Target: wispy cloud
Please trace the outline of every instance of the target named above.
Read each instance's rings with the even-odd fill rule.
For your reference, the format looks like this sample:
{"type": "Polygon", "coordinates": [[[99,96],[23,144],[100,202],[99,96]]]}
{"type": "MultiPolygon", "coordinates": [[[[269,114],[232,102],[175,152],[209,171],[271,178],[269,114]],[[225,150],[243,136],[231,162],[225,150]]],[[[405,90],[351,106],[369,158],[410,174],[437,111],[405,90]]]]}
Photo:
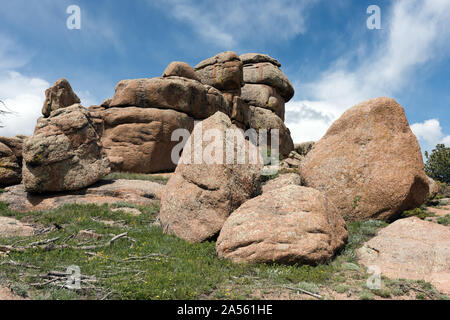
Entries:
{"type": "MultiPolygon", "coordinates": [[[[309,100],[288,102],[287,111],[308,108],[312,108],[321,114],[315,119],[325,124],[325,120],[321,119],[324,115],[336,119],[348,108],[358,103],[371,98],[381,96],[393,96],[413,80],[418,68],[426,64],[430,65],[449,55],[450,33],[449,23],[450,9],[450,1],[444,0],[398,0],[393,4],[385,26],[388,30],[388,36],[376,46],[372,53],[361,55],[354,52],[365,52],[364,43],[358,48],[348,48],[352,53],[339,59],[332,67],[320,75],[318,79],[299,88],[297,95],[304,96],[309,100]]],[[[301,141],[304,136],[321,137],[326,131],[325,126],[316,126],[308,129],[302,128],[303,118],[291,119],[293,130],[294,141],[301,141]]]]}
{"type": "Polygon", "coordinates": [[[261,0],[243,1],[237,0],[221,1],[199,0],[149,0],[150,5],[157,5],[160,9],[179,21],[188,24],[200,36],[206,40],[213,42],[219,47],[228,48],[238,45],[241,41],[265,42],[269,41],[288,40],[306,31],[305,18],[307,11],[317,0],[261,0]]]}
{"type": "Polygon", "coordinates": [[[443,132],[442,128],[438,119],[429,119],[422,123],[416,123],[410,126],[412,130],[418,138],[421,143],[423,151],[431,151],[437,144],[442,143],[446,145],[446,146],[450,146],[450,135],[445,136],[443,132]]]}

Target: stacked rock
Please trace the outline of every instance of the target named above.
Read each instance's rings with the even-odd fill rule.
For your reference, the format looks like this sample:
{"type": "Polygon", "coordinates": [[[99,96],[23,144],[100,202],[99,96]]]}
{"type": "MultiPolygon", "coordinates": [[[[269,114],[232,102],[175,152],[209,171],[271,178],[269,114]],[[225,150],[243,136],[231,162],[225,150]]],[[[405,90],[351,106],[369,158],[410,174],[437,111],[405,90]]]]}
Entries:
{"type": "Polygon", "coordinates": [[[93,107],[89,109],[102,117],[104,124],[102,141],[112,165],[114,171],[145,173],[161,172],[174,170],[176,166],[172,159],[172,150],[180,141],[172,141],[172,133],[177,129],[185,129],[191,132],[194,126],[194,120],[204,120],[218,111],[229,114],[229,103],[219,90],[211,86],[200,82],[200,78],[191,66],[182,62],[173,62],[165,70],[162,77],[147,79],[123,80],[118,83],[113,99],[105,101],[100,107],[93,107]]]}
{"type": "Polygon", "coordinates": [[[293,142],[289,130],[284,124],[285,110],[285,103],[289,101],[294,95],[294,90],[288,79],[280,69],[281,65],[277,60],[267,55],[255,53],[249,53],[240,56],[243,66],[244,86],[241,93],[241,98],[250,105],[249,110],[249,127],[257,129],[266,129],[269,133],[274,129],[278,129],[280,136],[280,153],[283,157],[287,157],[294,148],[293,142]]]}
{"type": "Polygon", "coordinates": [[[230,111],[228,114],[231,119],[233,124],[242,129],[247,129],[249,120],[249,106],[241,98],[241,89],[244,84],[243,71],[243,63],[237,54],[230,51],[219,53],[219,54],[211,58],[206,59],[198,64],[195,69],[200,78],[202,83],[208,85],[212,86],[221,91],[226,98],[230,106],[230,111]]]}

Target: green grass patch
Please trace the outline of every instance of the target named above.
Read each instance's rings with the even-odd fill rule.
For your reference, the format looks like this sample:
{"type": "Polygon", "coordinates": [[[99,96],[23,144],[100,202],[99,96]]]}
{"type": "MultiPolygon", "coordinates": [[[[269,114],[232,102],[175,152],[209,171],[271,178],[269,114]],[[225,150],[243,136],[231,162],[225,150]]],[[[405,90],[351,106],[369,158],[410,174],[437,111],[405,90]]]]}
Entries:
{"type": "Polygon", "coordinates": [[[438,223],[445,226],[449,226],[450,224],[450,214],[448,214],[443,217],[439,217],[437,220],[438,223]]]}
{"type": "Polygon", "coordinates": [[[427,206],[421,206],[420,208],[416,208],[411,210],[405,211],[400,215],[404,218],[413,217],[417,217],[423,220],[430,217],[434,217],[436,215],[433,213],[428,211],[426,207],[427,206]]]}
{"type": "MultiPolygon", "coordinates": [[[[329,286],[339,293],[351,292],[356,287],[360,293],[359,298],[373,298],[375,294],[386,296],[385,292],[373,292],[363,287],[368,275],[357,263],[356,250],[386,224],[379,221],[356,222],[348,224],[349,242],[332,262],[316,266],[301,265],[253,264],[235,264],[229,261],[217,258],[214,242],[192,244],[173,236],[164,234],[161,228],[155,224],[160,206],[136,206],[123,202],[112,205],[67,205],[56,210],[31,213],[21,213],[10,210],[5,204],[0,203],[0,216],[10,216],[38,226],[38,234],[28,238],[0,238],[0,245],[11,246],[16,249],[5,255],[0,253],[0,283],[6,283],[16,294],[37,299],[146,299],[242,299],[255,298],[255,291],[281,290],[285,287],[298,288],[321,295],[321,288],[329,286]],[[79,266],[83,279],[80,290],[66,289],[64,279],[51,283],[48,276],[54,271],[65,272],[69,266],[79,266]],[[137,208],[143,213],[137,217],[121,211],[113,212],[112,208],[137,208]],[[98,239],[77,237],[81,230],[88,230],[102,237],[98,239]],[[111,243],[111,239],[125,233],[123,237],[111,243]]],[[[395,295],[405,288],[399,284],[392,284],[386,288],[395,295]]],[[[425,284],[416,284],[421,291],[430,292],[425,284]]]]}
{"type": "Polygon", "coordinates": [[[116,173],[112,173],[102,179],[105,180],[116,180],[120,179],[131,180],[139,180],[150,181],[162,184],[167,184],[169,178],[164,176],[158,175],[144,174],[132,173],[114,172],[116,173]]]}

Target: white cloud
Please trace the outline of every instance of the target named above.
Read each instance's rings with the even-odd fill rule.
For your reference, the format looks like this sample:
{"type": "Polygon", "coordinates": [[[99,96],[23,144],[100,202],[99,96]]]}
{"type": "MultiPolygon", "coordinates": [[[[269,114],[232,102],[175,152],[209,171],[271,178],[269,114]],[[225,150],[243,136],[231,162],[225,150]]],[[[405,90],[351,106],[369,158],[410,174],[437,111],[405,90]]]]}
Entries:
{"type": "Polygon", "coordinates": [[[305,18],[306,10],[317,0],[256,0],[248,1],[234,0],[222,1],[200,0],[152,0],[148,2],[153,5],[158,4],[160,9],[165,11],[174,18],[191,26],[197,34],[206,40],[214,42],[218,46],[226,48],[232,47],[245,40],[262,41],[286,40],[305,32],[305,18]]]}
{"type": "Polygon", "coordinates": [[[450,146],[450,135],[444,136],[442,128],[438,119],[429,119],[422,123],[416,123],[411,125],[411,129],[417,137],[421,143],[423,151],[431,151],[436,145],[443,142],[446,146],[450,146]]]}
{"type": "MultiPolygon", "coordinates": [[[[361,55],[352,53],[364,51],[362,47],[354,50],[349,50],[352,54],[342,57],[328,70],[321,75],[318,80],[301,86],[297,95],[306,96],[308,100],[294,101],[287,104],[287,112],[297,109],[302,105],[306,108],[311,108],[322,114],[326,114],[336,119],[348,108],[358,103],[374,97],[385,96],[392,96],[407,85],[413,77],[418,67],[428,63],[432,63],[449,54],[448,46],[450,42],[450,31],[448,18],[450,14],[450,0],[399,0],[393,4],[386,27],[389,33],[387,38],[379,44],[371,54],[361,55]],[[350,67],[350,61],[354,62],[355,58],[357,62],[357,68],[350,67]]],[[[302,141],[301,126],[303,119],[290,119],[300,128],[294,129],[293,139],[297,142],[302,141]]],[[[321,137],[326,131],[325,126],[317,126],[308,134],[321,137]]]]}
{"type": "Polygon", "coordinates": [[[47,81],[37,78],[28,77],[14,71],[0,71],[0,98],[13,113],[5,116],[1,121],[5,128],[0,128],[0,136],[13,136],[19,134],[32,135],[37,120],[41,115],[41,111],[44,99],[44,91],[50,86],[47,81]]]}

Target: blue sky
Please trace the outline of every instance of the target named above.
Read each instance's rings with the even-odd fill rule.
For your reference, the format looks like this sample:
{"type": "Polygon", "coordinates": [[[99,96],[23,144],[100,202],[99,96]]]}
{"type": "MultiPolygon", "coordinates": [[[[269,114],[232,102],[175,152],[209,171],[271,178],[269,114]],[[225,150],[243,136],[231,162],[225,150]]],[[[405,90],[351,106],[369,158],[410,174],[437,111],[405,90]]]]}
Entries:
{"type": "Polygon", "coordinates": [[[5,127],[0,129],[0,135],[31,134],[43,103],[45,89],[62,76],[68,79],[86,107],[96,104],[113,95],[116,83],[122,79],[159,77],[171,61],[184,61],[194,66],[202,60],[222,51],[231,50],[238,53],[255,52],[267,53],[281,61],[283,70],[296,88],[296,94],[287,107],[286,121],[295,141],[318,140],[334,120],[350,107],[367,99],[380,96],[392,96],[405,108],[408,119],[424,150],[429,150],[438,143],[450,144],[450,89],[450,0],[254,0],[250,1],[186,0],[137,0],[125,1],[103,0],[90,1],[60,0],[15,0],[2,3],[0,14],[0,98],[16,113],[3,120],[5,127]],[[78,5],[81,10],[81,30],[69,30],[66,26],[67,15],[66,10],[69,5],[78,5]],[[370,15],[365,12],[369,5],[378,5],[381,9],[381,30],[369,30],[365,24],[370,15]]]}

